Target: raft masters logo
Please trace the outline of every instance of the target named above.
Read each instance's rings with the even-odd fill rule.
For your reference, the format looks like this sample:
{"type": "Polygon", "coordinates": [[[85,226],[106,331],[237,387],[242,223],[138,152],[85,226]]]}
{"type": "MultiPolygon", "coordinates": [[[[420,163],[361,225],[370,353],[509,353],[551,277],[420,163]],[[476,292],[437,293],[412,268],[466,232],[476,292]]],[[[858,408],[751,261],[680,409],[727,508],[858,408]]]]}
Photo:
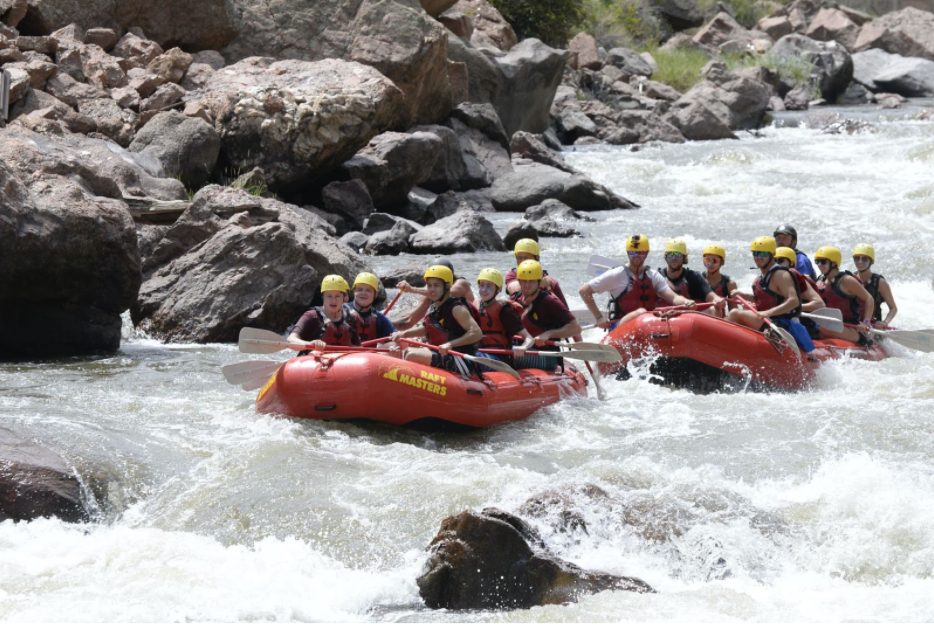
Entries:
{"type": "Polygon", "coordinates": [[[399,367],[394,367],[383,374],[384,378],[435,394],[444,397],[447,391],[445,386],[446,376],[444,376],[421,370],[418,377],[408,372],[399,372],[399,367]]]}

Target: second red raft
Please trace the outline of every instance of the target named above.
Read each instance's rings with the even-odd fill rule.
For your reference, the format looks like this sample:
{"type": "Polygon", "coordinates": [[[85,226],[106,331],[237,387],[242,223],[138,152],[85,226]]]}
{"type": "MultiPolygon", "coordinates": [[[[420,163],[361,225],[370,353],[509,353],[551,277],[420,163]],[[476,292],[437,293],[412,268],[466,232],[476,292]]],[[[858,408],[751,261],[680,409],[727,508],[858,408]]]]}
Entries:
{"type": "Polygon", "coordinates": [[[601,364],[601,371],[606,374],[617,371],[626,376],[625,364],[644,359],[651,373],[674,385],[706,392],[732,387],[792,391],[802,389],[813,379],[816,367],[826,360],[847,356],[878,361],[888,355],[878,343],[867,347],[842,340],[815,340],[816,350],[808,355],[791,349],[782,343],[770,340],[766,334],[720,318],[692,311],[647,312],[610,331],[603,341],[614,346],[620,352],[621,362],[617,364],[601,364]]]}

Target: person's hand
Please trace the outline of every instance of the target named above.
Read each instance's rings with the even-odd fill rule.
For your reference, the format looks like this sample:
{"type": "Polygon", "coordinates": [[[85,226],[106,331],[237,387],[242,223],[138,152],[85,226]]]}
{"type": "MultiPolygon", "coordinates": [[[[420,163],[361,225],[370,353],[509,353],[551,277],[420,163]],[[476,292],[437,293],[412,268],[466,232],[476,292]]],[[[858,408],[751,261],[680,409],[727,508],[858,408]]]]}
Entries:
{"type": "Polygon", "coordinates": [[[447,356],[452,347],[450,342],[446,342],[438,346],[438,351],[441,356],[447,356]]]}
{"type": "Polygon", "coordinates": [[[520,358],[524,357],[526,352],[526,348],[524,345],[520,345],[513,348],[513,355],[520,358]]]}
{"type": "Polygon", "coordinates": [[[724,315],[726,309],[727,303],[726,299],[721,298],[715,303],[714,307],[716,311],[720,316],[724,315]]]}
{"type": "Polygon", "coordinates": [[[404,280],[402,280],[397,283],[397,289],[402,292],[404,293],[408,291],[410,289],[410,285],[404,280]]]}
{"type": "Polygon", "coordinates": [[[686,299],[683,299],[682,305],[687,308],[693,308],[696,304],[694,300],[684,298],[686,299]]]}
{"type": "Polygon", "coordinates": [[[547,345],[551,338],[551,335],[549,331],[546,331],[539,335],[534,338],[534,344],[537,346],[543,346],[547,345]]]}
{"type": "Polygon", "coordinates": [[[857,326],[857,330],[861,333],[865,335],[869,334],[871,330],[871,320],[862,320],[857,326]]]}
{"type": "Polygon", "coordinates": [[[402,331],[394,331],[390,336],[390,341],[394,343],[398,344],[400,339],[404,336],[402,331]]]}
{"type": "Polygon", "coordinates": [[[317,350],[319,351],[324,350],[327,345],[324,341],[320,340],[314,340],[308,343],[312,350],[317,350]]]}
{"type": "Polygon", "coordinates": [[[609,328],[612,324],[610,320],[606,319],[604,316],[600,315],[595,320],[594,326],[598,328],[604,329],[609,328]]]}

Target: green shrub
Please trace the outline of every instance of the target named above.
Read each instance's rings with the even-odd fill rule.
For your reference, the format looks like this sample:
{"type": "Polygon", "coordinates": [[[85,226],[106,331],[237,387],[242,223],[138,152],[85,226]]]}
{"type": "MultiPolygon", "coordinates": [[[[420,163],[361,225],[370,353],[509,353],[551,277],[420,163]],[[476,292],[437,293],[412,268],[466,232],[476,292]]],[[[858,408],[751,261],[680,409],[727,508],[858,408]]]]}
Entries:
{"type": "Polygon", "coordinates": [[[791,58],[778,58],[766,53],[760,60],[760,65],[769,69],[777,73],[785,83],[792,84],[802,84],[810,82],[814,67],[810,62],[802,58],[797,57],[791,58]]]}
{"type": "Polygon", "coordinates": [[[492,4],[512,26],[520,40],[529,37],[535,37],[552,46],[564,47],[569,39],[577,32],[577,25],[581,23],[582,13],[581,0],[489,0],[492,4]]]}
{"type": "Polygon", "coordinates": [[[646,4],[637,0],[581,0],[582,17],[577,30],[588,32],[593,35],[600,45],[608,49],[619,46],[638,47],[657,44],[661,35],[661,27],[656,16],[648,9],[646,4]]]}
{"type": "Polygon", "coordinates": [[[686,91],[701,80],[701,70],[710,59],[706,54],[699,50],[691,48],[679,48],[675,49],[662,49],[650,50],[658,66],[658,70],[653,74],[652,79],[669,85],[682,92],[686,91]]]}

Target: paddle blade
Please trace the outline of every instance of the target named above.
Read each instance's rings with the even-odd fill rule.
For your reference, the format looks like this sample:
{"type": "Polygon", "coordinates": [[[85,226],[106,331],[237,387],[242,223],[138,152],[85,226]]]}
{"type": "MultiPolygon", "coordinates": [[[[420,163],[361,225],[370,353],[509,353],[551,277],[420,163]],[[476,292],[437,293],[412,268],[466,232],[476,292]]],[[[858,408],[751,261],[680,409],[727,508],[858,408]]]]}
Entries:
{"type": "Polygon", "coordinates": [[[843,321],[842,314],[839,309],[822,308],[811,312],[802,312],[800,316],[815,320],[820,327],[835,332],[841,332],[845,329],[843,321]]]}
{"type": "Polygon", "coordinates": [[[266,379],[276,372],[283,362],[264,360],[255,360],[225,365],[221,369],[226,381],[233,385],[242,385],[244,382],[251,381],[261,378],[266,379]]]}
{"type": "Polygon", "coordinates": [[[262,329],[245,327],[240,330],[238,347],[241,352],[259,354],[273,353],[290,348],[290,344],[281,336],[274,332],[262,329]]]}
{"type": "Polygon", "coordinates": [[[511,375],[518,379],[522,377],[518,372],[506,363],[497,360],[464,354],[462,357],[493,370],[506,373],[511,375]]]}
{"type": "Polygon", "coordinates": [[[601,363],[616,363],[622,360],[619,353],[611,347],[606,346],[606,350],[574,349],[560,352],[560,356],[567,359],[580,360],[601,363]]]}
{"type": "Polygon", "coordinates": [[[889,331],[876,331],[874,334],[885,339],[890,340],[913,350],[927,353],[934,352],[934,332],[931,330],[915,331],[901,330],[893,330],[889,331]]]}
{"type": "Polygon", "coordinates": [[[597,276],[610,269],[620,266],[626,265],[626,262],[615,259],[594,254],[590,257],[588,265],[588,272],[593,276],[597,276]]]}

